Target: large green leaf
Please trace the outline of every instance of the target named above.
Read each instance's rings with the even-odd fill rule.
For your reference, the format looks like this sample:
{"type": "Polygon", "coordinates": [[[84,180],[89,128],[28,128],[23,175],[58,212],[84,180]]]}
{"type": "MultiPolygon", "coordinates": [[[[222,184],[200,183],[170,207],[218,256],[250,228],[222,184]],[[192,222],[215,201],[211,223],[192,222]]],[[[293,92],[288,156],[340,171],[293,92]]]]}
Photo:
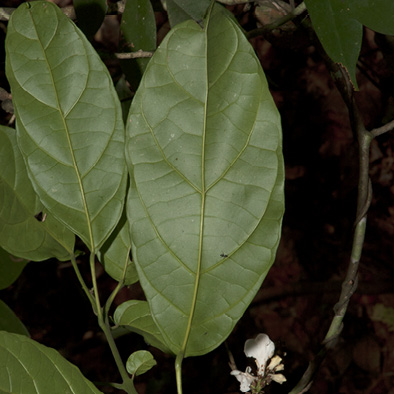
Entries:
{"type": "Polygon", "coordinates": [[[385,0],[346,0],[345,3],[353,17],[369,28],[383,34],[394,35],[394,25],[393,21],[394,15],[394,2],[385,0]]]}
{"type": "Polygon", "coordinates": [[[0,392],[17,394],[28,393],[52,394],[57,393],[81,393],[85,394],[92,393],[100,393],[91,382],[84,377],[78,368],[70,363],[65,359],[56,351],[38,343],[24,336],[10,333],[4,331],[0,331],[0,392]]]}
{"type": "Polygon", "coordinates": [[[256,56],[238,26],[223,8],[217,5],[203,28],[192,20],[178,25],[167,36],[150,62],[131,107],[126,138],[126,148],[132,182],[127,204],[131,231],[133,258],[154,319],[167,345],[173,353],[187,356],[203,354],[215,348],[226,338],[253,298],[273,262],[279,240],[283,210],[283,162],[281,148],[280,118],[267,86],[266,79],[256,56]]]}
{"type": "Polygon", "coordinates": [[[29,332],[21,321],[9,307],[0,299],[0,331],[5,331],[19,334],[29,336],[29,332]]]}
{"type": "Polygon", "coordinates": [[[18,258],[12,256],[6,251],[2,248],[0,248],[0,290],[6,288],[12,284],[20,275],[23,269],[28,262],[24,259],[18,258]]]}
{"type": "Polygon", "coordinates": [[[81,31],[52,3],[39,1],[23,4],[13,13],[8,26],[6,41],[6,71],[11,87],[16,112],[18,143],[24,156],[30,177],[36,192],[47,209],[80,237],[91,250],[98,249],[114,229],[122,212],[126,181],[124,157],[124,132],[119,101],[106,68],[81,31]]]}
{"type": "MultiPolygon", "coordinates": [[[[46,215],[44,221],[45,210],[34,191],[27,174],[26,167],[16,141],[16,133],[14,129],[1,126],[0,133],[0,246],[12,254],[30,260],[40,261],[53,257],[63,260],[69,259],[74,247],[74,234],[60,223],[50,214],[46,215]],[[35,216],[43,212],[42,220],[38,220],[35,216]]],[[[8,259],[11,274],[14,268],[14,262],[8,259]]],[[[1,265],[7,264],[5,258],[1,265]]]]}
{"type": "Polygon", "coordinates": [[[328,55],[334,62],[341,63],[348,71],[354,86],[357,87],[356,74],[356,65],[360,52],[362,40],[362,24],[354,18],[346,1],[340,0],[304,0],[309,12],[313,26],[320,41],[328,55]]]}

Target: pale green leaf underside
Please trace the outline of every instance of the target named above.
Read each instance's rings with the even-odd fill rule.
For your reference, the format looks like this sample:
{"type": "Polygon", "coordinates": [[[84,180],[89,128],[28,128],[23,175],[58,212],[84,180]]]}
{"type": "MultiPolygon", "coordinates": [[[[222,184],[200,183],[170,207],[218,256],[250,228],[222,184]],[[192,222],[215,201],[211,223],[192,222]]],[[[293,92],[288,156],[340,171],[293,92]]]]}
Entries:
{"type": "Polygon", "coordinates": [[[70,363],[65,359],[56,351],[38,343],[24,336],[9,333],[4,331],[0,331],[0,391],[16,394],[28,393],[29,394],[82,393],[86,394],[93,393],[101,393],[82,374],[78,368],[70,363]]]}
{"type": "Polygon", "coordinates": [[[137,266],[141,283],[147,296],[153,318],[172,352],[188,356],[203,354],[218,346],[228,335],[251,301],[272,264],[279,239],[283,208],[283,169],[279,115],[268,89],[266,79],[253,50],[234,21],[218,5],[205,29],[191,21],[180,24],[169,33],[151,60],[132,105],[129,116],[126,145],[132,180],[127,206],[133,244],[133,258],[137,266]]]}
{"type": "Polygon", "coordinates": [[[160,332],[151,315],[148,303],[146,301],[134,300],[129,300],[118,306],[114,314],[114,320],[117,325],[124,326],[130,331],[142,335],[147,343],[161,350],[166,353],[172,353],[165,344],[165,341],[160,332]]]}
{"type": "Polygon", "coordinates": [[[320,41],[328,55],[334,62],[342,64],[348,71],[354,85],[357,87],[356,74],[356,65],[360,52],[362,40],[362,25],[351,13],[347,3],[341,0],[306,0],[305,2],[309,12],[313,26],[320,41]]]}
{"type": "Polygon", "coordinates": [[[39,261],[55,257],[61,260],[69,259],[74,247],[74,234],[52,216],[47,214],[43,223],[34,217],[45,209],[34,191],[27,173],[25,164],[17,144],[16,133],[14,129],[1,126],[0,133],[0,245],[11,254],[30,260],[39,261]]]}
{"type": "Polygon", "coordinates": [[[137,376],[142,374],[148,371],[157,364],[150,352],[142,350],[134,352],[130,355],[126,363],[126,367],[128,372],[137,376]]]}
{"type": "Polygon", "coordinates": [[[138,275],[134,264],[130,258],[131,244],[129,232],[129,227],[125,213],[110,236],[103,245],[97,255],[105,270],[110,276],[119,282],[121,281],[125,285],[130,285],[138,281],[138,275]]]}
{"type": "Polygon", "coordinates": [[[119,101],[106,68],[85,37],[67,17],[52,3],[38,1],[21,5],[13,14],[8,27],[6,42],[7,59],[6,70],[11,87],[17,118],[18,143],[24,156],[33,185],[43,204],[86,243],[91,250],[98,248],[110,234],[121,216],[126,178],[123,149],[124,134],[119,101]]]}

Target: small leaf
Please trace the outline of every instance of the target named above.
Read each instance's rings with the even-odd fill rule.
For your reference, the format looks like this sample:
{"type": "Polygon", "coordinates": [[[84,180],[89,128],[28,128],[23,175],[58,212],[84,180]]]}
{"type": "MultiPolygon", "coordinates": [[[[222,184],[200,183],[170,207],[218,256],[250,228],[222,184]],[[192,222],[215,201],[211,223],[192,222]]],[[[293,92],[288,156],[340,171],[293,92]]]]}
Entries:
{"type": "Polygon", "coordinates": [[[107,9],[107,4],[106,0],[73,0],[73,4],[77,18],[78,22],[78,26],[84,33],[90,40],[100,27],[104,19],[107,9]]]}
{"type": "Polygon", "coordinates": [[[91,382],[84,377],[78,368],[66,360],[56,351],[38,343],[24,336],[10,333],[0,330],[0,392],[16,393],[82,393],[87,394],[92,393],[96,394],[100,393],[91,382]]]}
{"type": "Polygon", "coordinates": [[[12,256],[6,251],[0,247],[0,290],[6,288],[12,284],[20,275],[22,271],[28,262],[24,259],[16,258],[12,256]]]}
{"type": "MultiPolygon", "coordinates": [[[[15,129],[0,126],[0,232],[0,246],[13,255],[29,260],[40,261],[55,257],[60,260],[69,259],[74,247],[74,234],[52,216],[47,214],[44,221],[43,218],[45,211],[34,190],[28,177],[25,164],[17,144],[15,129]],[[35,216],[41,213],[42,219],[38,220],[35,216]]],[[[3,265],[8,259],[8,258],[3,260],[3,265]]]]}
{"type": "Polygon", "coordinates": [[[0,331],[6,331],[12,333],[20,334],[21,335],[30,336],[29,332],[21,321],[9,307],[0,299],[0,331]]]}
{"type": "Polygon", "coordinates": [[[273,262],[280,235],[284,207],[283,186],[284,179],[280,119],[258,59],[243,33],[228,12],[220,6],[216,6],[210,18],[202,26],[192,21],[184,22],[171,30],[151,59],[131,106],[126,136],[126,153],[131,179],[127,207],[132,243],[132,255],[154,320],[171,352],[185,356],[202,355],[212,350],[225,340],[255,295],[273,262]]]}
{"type": "Polygon", "coordinates": [[[135,352],[130,355],[126,363],[126,368],[129,373],[137,376],[142,374],[148,371],[158,363],[154,359],[152,354],[148,351],[141,350],[135,352]]]}
{"type": "Polygon", "coordinates": [[[49,2],[35,1],[27,5],[23,4],[12,14],[8,27],[6,41],[6,71],[10,84],[16,111],[16,121],[19,146],[23,154],[34,189],[47,209],[81,238],[92,251],[99,248],[108,237],[118,222],[123,209],[126,181],[124,154],[124,131],[120,104],[107,69],[83,34],[60,10],[57,6],[49,2]]]}
{"type": "Polygon", "coordinates": [[[360,52],[362,40],[362,25],[359,21],[355,19],[346,2],[341,0],[305,0],[305,1],[313,26],[320,41],[328,55],[334,62],[342,64],[347,70],[355,87],[357,87],[356,74],[356,65],[360,52]]]}
{"type": "Polygon", "coordinates": [[[165,342],[157,326],[153,320],[150,311],[147,301],[131,300],[123,303],[116,308],[114,315],[114,320],[118,325],[127,327],[132,332],[142,335],[148,344],[157,348],[166,353],[172,353],[165,344],[165,342]]]}
{"type": "Polygon", "coordinates": [[[138,281],[138,275],[134,263],[131,261],[130,256],[131,244],[129,232],[129,225],[126,216],[124,214],[115,229],[97,254],[99,260],[103,265],[105,270],[111,277],[119,282],[123,281],[124,285],[130,285],[138,281]]]}

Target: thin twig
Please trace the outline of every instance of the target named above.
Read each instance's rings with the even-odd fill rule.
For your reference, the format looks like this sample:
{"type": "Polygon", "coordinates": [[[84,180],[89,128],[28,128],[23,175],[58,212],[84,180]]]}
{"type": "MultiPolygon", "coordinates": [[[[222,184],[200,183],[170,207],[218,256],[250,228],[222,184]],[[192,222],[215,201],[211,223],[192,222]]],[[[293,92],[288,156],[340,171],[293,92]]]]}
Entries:
{"type": "Polygon", "coordinates": [[[218,2],[227,5],[235,5],[249,3],[254,1],[256,0],[215,0],[218,2]]]}
{"type": "Polygon", "coordinates": [[[283,25],[288,22],[292,20],[306,11],[306,7],[304,2],[300,3],[295,9],[290,12],[282,17],[277,19],[277,20],[260,28],[255,29],[251,31],[246,34],[247,38],[250,39],[260,35],[263,35],[269,33],[283,25]]]}
{"type": "Polygon", "coordinates": [[[135,52],[125,53],[115,53],[115,56],[119,59],[126,59],[145,58],[149,58],[153,56],[154,52],[152,51],[147,51],[139,50],[135,52]]]}
{"type": "Polygon", "coordinates": [[[16,8],[4,7],[0,7],[0,21],[7,21],[9,20],[12,13],[15,9],[16,8]]]}
{"type": "Polygon", "coordinates": [[[351,297],[357,288],[358,282],[358,270],[364,241],[367,219],[366,215],[371,201],[372,191],[369,175],[369,150],[371,141],[373,137],[371,133],[365,129],[364,123],[354,97],[355,90],[347,70],[340,64],[333,62],[327,55],[315,36],[316,47],[320,52],[331,74],[338,89],[347,105],[353,133],[358,142],[359,148],[359,174],[358,187],[357,210],[351,255],[345,279],[342,285],[342,289],[341,294],[337,303],[334,307],[334,315],[327,333],[321,345],[321,349],[314,359],[310,363],[308,368],[299,382],[289,394],[296,394],[305,391],[306,387],[311,384],[328,350],[334,347],[341,332],[343,327],[343,321],[351,297]]]}
{"type": "Polygon", "coordinates": [[[388,123],[378,128],[376,128],[370,131],[373,137],[376,137],[385,133],[393,130],[394,128],[394,120],[393,120],[388,123]]]}

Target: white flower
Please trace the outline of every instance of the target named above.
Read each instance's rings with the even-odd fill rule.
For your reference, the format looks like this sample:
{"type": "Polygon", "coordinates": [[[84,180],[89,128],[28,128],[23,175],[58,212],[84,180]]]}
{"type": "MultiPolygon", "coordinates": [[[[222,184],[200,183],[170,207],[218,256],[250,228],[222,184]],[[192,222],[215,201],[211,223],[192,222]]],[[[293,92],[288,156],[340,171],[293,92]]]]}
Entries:
{"type": "Polygon", "coordinates": [[[245,372],[242,372],[238,370],[234,370],[230,372],[232,376],[233,374],[240,383],[240,388],[241,392],[247,392],[250,390],[250,386],[252,382],[256,379],[253,375],[250,374],[251,368],[247,367],[245,372]]]}
{"type": "Polygon", "coordinates": [[[281,363],[282,359],[278,355],[274,356],[275,348],[274,344],[266,334],[260,334],[254,339],[248,339],[245,343],[244,350],[246,357],[254,357],[257,367],[257,376],[251,375],[251,368],[247,367],[245,372],[234,370],[230,373],[235,376],[240,383],[240,388],[241,392],[247,392],[252,389],[252,393],[261,393],[264,387],[274,381],[281,384],[287,380],[282,374],[277,374],[277,372],[282,371],[285,367],[281,363]],[[267,365],[268,359],[270,361],[268,367],[267,365]]]}
{"type": "Polygon", "coordinates": [[[244,351],[247,357],[252,357],[256,359],[256,363],[258,368],[258,375],[264,375],[265,370],[267,361],[273,356],[275,349],[275,345],[266,334],[260,334],[254,339],[248,339],[245,343],[244,351]]]}

